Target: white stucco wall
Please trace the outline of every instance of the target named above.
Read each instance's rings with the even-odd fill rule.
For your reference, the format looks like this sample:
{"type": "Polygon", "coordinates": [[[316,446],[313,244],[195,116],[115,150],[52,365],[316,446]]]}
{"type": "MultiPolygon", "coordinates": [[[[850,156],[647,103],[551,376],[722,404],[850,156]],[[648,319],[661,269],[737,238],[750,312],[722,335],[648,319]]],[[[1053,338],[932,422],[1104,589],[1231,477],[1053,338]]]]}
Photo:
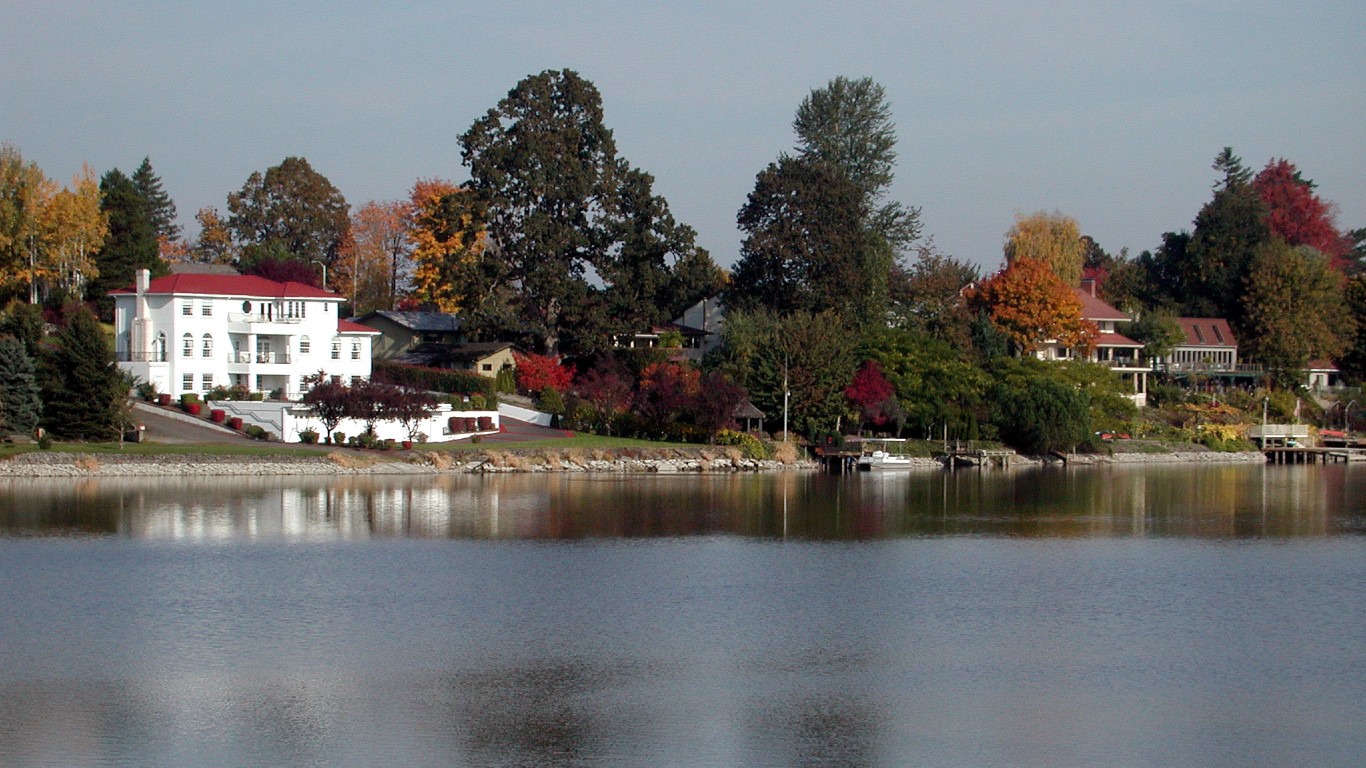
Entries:
{"type": "MultiPolygon", "coordinates": [[[[311,411],[307,406],[277,402],[235,401],[214,401],[207,404],[207,409],[223,409],[229,419],[235,416],[242,418],[244,425],[256,424],[286,442],[300,442],[299,433],[309,429],[317,431],[321,437],[324,431],[320,422],[311,416],[311,411]]],[[[498,411],[452,411],[448,405],[441,405],[433,416],[421,425],[419,430],[428,436],[427,441],[433,443],[454,441],[474,435],[500,431],[498,411]],[[484,417],[492,419],[492,428],[482,432],[478,430],[450,432],[448,422],[451,417],[475,418],[484,417]]],[[[378,439],[408,440],[408,434],[402,423],[395,421],[376,422],[375,432],[378,439]]],[[[365,431],[365,424],[362,420],[346,419],[334,431],[343,433],[348,437],[360,434],[365,431]]]]}

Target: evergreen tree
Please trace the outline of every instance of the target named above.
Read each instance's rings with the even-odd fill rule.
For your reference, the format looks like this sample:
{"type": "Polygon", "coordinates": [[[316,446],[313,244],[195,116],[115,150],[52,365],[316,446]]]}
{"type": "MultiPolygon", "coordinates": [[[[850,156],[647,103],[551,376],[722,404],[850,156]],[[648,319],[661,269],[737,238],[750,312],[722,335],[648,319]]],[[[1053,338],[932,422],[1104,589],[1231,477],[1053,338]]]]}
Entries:
{"type": "Polygon", "coordinates": [[[13,337],[7,336],[0,339],[0,430],[11,433],[31,433],[39,422],[42,406],[33,359],[26,353],[23,342],[13,337]]]}
{"type": "Polygon", "coordinates": [[[45,335],[45,322],[43,310],[40,306],[26,303],[18,300],[12,300],[0,316],[0,334],[12,336],[23,344],[25,352],[31,360],[38,361],[40,354],[40,345],[45,335]]]}
{"type": "Polygon", "coordinates": [[[149,160],[146,156],[132,176],[132,181],[143,200],[156,237],[169,241],[177,239],[180,235],[181,229],[176,222],[177,213],[175,204],[163,187],[161,178],[156,175],[149,160]]]}
{"type": "Polygon", "coordinates": [[[65,325],[45,352],[40,373],[46,398],[43,409],[42,425],[55,436],[67,439],[108,440],[116,436],[122,404],[127,395],[127,385],[115,361],[113,350],[95,316],[81,304],[67,306],[65,325]]]}
{"type": "Polygon", "coordinates": [[[156,229],[148,203],[134,181],[116,168],[103,175],[100,185],[102,209],[108,217],[109,231],[103,246],[95,259],[99,274],[96,279],[88,283],[87,298],[96,303],[99,314],[106,322],[112,320],[113,300],[109,296],[110,291],[131,286],[137,269],[150,269],[154,275],[166,274],[167,266],[160,256],[156,229]]]}

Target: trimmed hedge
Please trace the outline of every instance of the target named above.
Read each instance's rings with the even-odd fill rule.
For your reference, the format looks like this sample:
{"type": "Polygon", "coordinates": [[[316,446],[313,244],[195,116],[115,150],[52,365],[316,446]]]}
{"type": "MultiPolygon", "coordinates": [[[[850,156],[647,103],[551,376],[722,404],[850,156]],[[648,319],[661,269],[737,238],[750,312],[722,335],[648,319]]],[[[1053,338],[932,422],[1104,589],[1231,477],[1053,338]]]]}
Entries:
{"type": "Polygon", "coordinates": [[[407,365],[384,361],[375,361],[372,366],[372,380],[428,391],[464,395],[482,394],[486,397],[495,396],[496,380],[471,372],[407,365]]]}

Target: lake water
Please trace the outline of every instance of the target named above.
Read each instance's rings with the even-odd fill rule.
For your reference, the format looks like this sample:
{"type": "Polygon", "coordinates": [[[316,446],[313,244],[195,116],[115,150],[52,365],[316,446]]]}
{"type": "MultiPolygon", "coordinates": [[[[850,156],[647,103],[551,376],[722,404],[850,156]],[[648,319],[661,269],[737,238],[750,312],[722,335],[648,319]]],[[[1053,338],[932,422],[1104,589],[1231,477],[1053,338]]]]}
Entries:
{"type": "Polygon", "coordinates": [[[806,473],[704,477],[532,475],[422,479],[22,480],[0,482],[0,766],[1361,766],[1366,739],[1366,465],[1302,467],[1221,466],[894,473],[838,478],[806,473]]]}

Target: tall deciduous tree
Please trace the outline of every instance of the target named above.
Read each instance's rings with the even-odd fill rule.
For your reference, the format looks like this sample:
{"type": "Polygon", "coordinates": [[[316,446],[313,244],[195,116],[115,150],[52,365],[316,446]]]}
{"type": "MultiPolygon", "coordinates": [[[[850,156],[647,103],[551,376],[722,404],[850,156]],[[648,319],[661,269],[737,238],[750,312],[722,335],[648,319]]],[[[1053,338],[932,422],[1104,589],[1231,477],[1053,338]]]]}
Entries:
{"type": "Polygon", "coordinates": [[[240,190],[229,194],[227,204],[230,215],[227,224],[243,248],[241,259],[248,270],[263,255],[287,254],[306,263],[319,260],[330,268],[347,236],[350,222],[347,203],[341,192],[324,176],[313,169],[305,158],[288,156],[278,165],[261,172],[253,172],[240,190]]]}
{"type": "Polygon", "coordinates": [[[351,297],[352,311],[359,315],[375,309],[392,309],[400,283],[406,281],[412,245],[409,229],[409,205],[406,201],[386,202],[371,201],[357,209],[351,216],[350,237],[343,246],[337,265],[338,279],[331,285],[334,290],[343,291],[351,297]]]}
{"type": "Polygon", "coordinates": [[[1341,276],[1332,269],[1327,256],[1307,247],[1293,247],[1278,239],[1258,246],[1247,274],[1245,330],[1241,337],[1248,355],[1290,381],[1311,360],[1336,358],[1350,348],[1355,332],[1354,320],[1344,296],[1341,276]]]}
{"type": "Polygon", "coordinates": [[[894,178],[897,136],[884,88],[870,78],[850,79],[840,75],[822,88],[814,89],[799,105],[793,125],[798,138],[797,151],[801,157],[818,160],[839,170],[863,192],[868,224],[884,239],[894,253],[899,253],[916,239],[920,233],[919,208],[907,208],[898,202],[885,200],[894,178]]]}
{"type": "Polygon", "coordinates": [[[107,440],[116,436],[123,402],[128,394],[126,383],[115,362],[113,350],[94,315],[81,304],[70,304],[66,307],[64,325],[45,354],[40,377],[45,398],[42,425],[57,437],[86,440],[107,440]]]}
{"type": "Polygon", "coordinates": [[[545,352],[558,353],[565,330],[568,307],[587,294],[586,270],[600,259],[605,244],[601,231],[605,202],[616,184],[616,150],[611,131],[604,126],[601,99],[596,87],[571,70],[546,71],[522,80],[508,95],[461,136],[462,158],[470,170],[472,187],[488,207],[488,231],[501,268],[493,285],[516,284],[518,291],[510,298],[517,317],[536,333],[545,352]]]}
{"type": "Polygon", "coordinates": [[[31,301],[36,288],[34,279],[42,235],[41,215],[46,203],[55,192],[55,186],[33,161],[25,161],[17,148],[10,144],[0,145],[0,291],[11,297],[28,294],[31,301]]]}
{"type": "Polygon", "coordinates": [[[1017,349],[1024,353],[1032,352],[1046,341],[1055,340],[1070,348],[1088,348],[1094,345],[1097,332],[1095,325],[1081,318],[1082,305],[1079,298],[1047,264],[1029,257],[1017,257],[1012,263],[967,294],[970,304],[987,312],[993,322],[1006,334],[1017,349]]]}
{"type": "Polygon", "coordinates": [[[1017,215],[1015,223],[1006,236],[1004,251],[1007,265],[1020,258],[1031,258],[1048,266],[1069,286],[1079,286],[1086,252],[1079,226],[1076,220],[1059,212],[1048,213],[1042,211],[1026,216],[1017,215]]]}
{"type": "Polygon", "coordinates": [[[233,240],[231,232],[217,209],[210,207],[203,207],[194,216],[201,229],[189,251],[194,260],[201,263],[223,265],[229,265],[238,261],[239,251],[233,240]]]}
{"type": "Polygon", "coordinates": [[[493,301],[490,292],[501,269],[495,260],[485,262],[481,259],[489,243],[485,226],[486,210],[472,190],[441,180],[419,180],[413,187],[407,208],[413,260],[412,297],[418,304],[434,307],[437,311],[454,312],[493,301]]]}
{"type": "Polygon", "coordinates": [[[1283,159],[1273,159],[1253,180],[1252,185],[1267,209],[1267,224],[1272,235],[1282,239],[1292,246],[1308,246],[1328,255],[1336,269],[1344,269],[1346,256],[1351,249],[1351,243],[1337,228],[1332,205],[1316,196],[1312,182],[1304,179],[1294,165],[1283,159]]]}
{"type": "Polygon", "coordinates": [[[963,347],[970,343],[968,325],[972,322],[962,297],[964,289],[978,280],[981,274],[976,266],[940,252],[931,237],[916,246],[917,258],[908,266],[894,268],[891,290],[893,312],[901,326],[920,330],[963,347]]]}
{"type": "Polygon", "coordinates": [[[41,243],[36,276],[45,286],[49,294],[54,290],[64,297],[78,297],[85,284],[99,275],[96,259],[109,231],[106,215],[101,209],[101,193],[93,170],[86,164],[69,187],[58,191],[49,198],[40,214],[41,243]]]}
{"type": "Polygon", "coordinates": [[[674,219],[664,198],[653,193],[653,176],[639,169],[622,170],[610,201],[605,230],[611,244],[594,268],[604,284],[606,314],[614,333],[626,333],[667,321],[698,300],[713,294],[724,286],[724,275],[705,250],[696,246],[694,229],[674,219]]]}
{"type": "Polygon", "coordinates": [[[860,321],[874,321],[878,310],[871,285],[880,275],[869,263],[879,261],[871,233],[865,226],[865,196],[849,178],[818,160],[784,157],[760,173],[744,207],[739,211],[737,222],[746,235],[727,295],[727,305],[743,310],[768,309],[781,313],[834,311],[860,321]]]}

